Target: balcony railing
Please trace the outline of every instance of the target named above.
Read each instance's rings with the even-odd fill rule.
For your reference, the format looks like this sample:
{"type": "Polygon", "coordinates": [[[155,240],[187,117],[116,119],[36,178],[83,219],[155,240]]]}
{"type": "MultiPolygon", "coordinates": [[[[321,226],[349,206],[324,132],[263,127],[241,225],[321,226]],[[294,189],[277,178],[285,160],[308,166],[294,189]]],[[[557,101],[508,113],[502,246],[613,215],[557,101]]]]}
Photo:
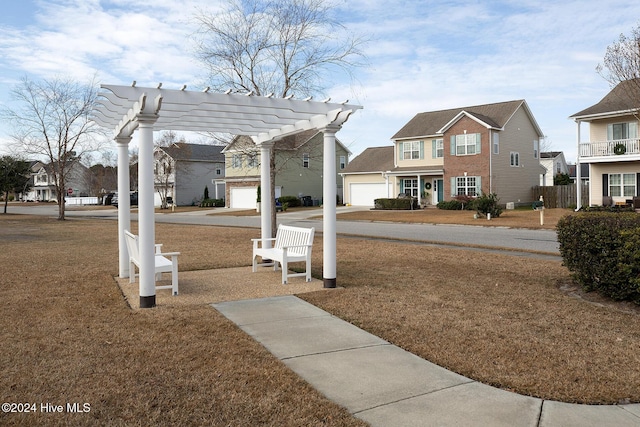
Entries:
{"type": "Polygon", "coordinates": [[[602,157],[611,156],[632,155],[636,155],[640,154],[640,139],[636,138],[632,139],[628,139],[599,142],[592,142],[580,143],[580,157],[602,157]]]}

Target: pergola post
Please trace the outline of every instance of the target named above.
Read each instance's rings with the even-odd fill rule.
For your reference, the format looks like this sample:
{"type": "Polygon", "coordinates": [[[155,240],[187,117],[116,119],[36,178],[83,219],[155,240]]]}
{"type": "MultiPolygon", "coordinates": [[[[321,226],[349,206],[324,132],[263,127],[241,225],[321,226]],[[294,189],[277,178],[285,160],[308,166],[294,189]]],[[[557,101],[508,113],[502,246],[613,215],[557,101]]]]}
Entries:
{"type": "MultiPolygon", "coordinates": [[[[271,184],[270,163],[271,153],[274,143],[273,141],[260,143],[261,163],[261,177],[260,181],[261,189],[261,203],[260,207],[261,223],[261,239],[269,239],[273,237],[271,221],[272,211],[272,200],[269,199],[271,184]]],[[[264,241],[264,247],[268,248],[272,246],[270,241],[264,241]]]]}
{"type": "MultiPolygon", "coordinates": [[[[138,223],[140,266],[139,284],[140,308],[153,308],[156,304],[155,275],[155,251],[154,184],[153,127],[157,116],[138,116],[139,128],[139,146],[138,185],[139,192],[138,201],[138,223]]],[[[125,197],[129,198],[128,190],[125,197]]]]}
{"type": "Polygon", "coordinates": [[[118,231],[119,253],[119,278],[125,278],[129,277],[129,256],[126,244],[124,230],[130,230],[131,225],[130,218],[130,201],[128,197],[121,197],[122,194],[128,194],[130,186],[129,169],[129,160],[128,145],[132,138],[130,137],[115,137],[118,154],[118,159],[117,178],[119,198],[118,209],[118,231]]]}
{"type": "Polygon", "coordinates": [[[324,135],[323,144],[323,286],[326,288],[336,288],[336,205],[337,201],[336,196],[337,189],[336,176],[336,152],[335,135],[341,126],[328,126],[322,130],[324,135]]]}

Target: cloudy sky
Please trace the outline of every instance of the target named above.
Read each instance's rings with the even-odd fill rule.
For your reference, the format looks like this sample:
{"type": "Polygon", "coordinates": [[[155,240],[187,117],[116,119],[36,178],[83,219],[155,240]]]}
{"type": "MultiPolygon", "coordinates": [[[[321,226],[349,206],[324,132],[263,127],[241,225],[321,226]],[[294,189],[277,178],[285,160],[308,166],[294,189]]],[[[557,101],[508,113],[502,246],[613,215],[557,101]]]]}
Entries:
{"type": "MultiPolygon", "coordinates": [[[[356,155],[367,147],[389,145],[391,136],[418,112],[521,99],[526,100],[547,139],[547,149],[564,151],[568,161],[575,162],[576,128],[569,116],[599,101],[610,89],[609,84],[595,71],[608,46],[640,24],[640,2],[612,0],[554,1],[532,0],[479,1],[463,0],[352,0],[336,3],[336,16],[350,31],[367,36],[371,40],[366,49],[368,66],[356,70],[356,83],[339,76],[327,85],[326,94],[336,101],[348,100],[365,107],[350,118],[337,136],[356,155]]],[[[129,84],[135,79],[139,86],[163,84],[165,88],[178,88],[186,83],[191,90],[202,87],[204,68],[195,60],[190,36],[194,30],[193,16],[200,10],[214,11],[220,4],[214,0],[21,0],[4,2],[0,22],[0,105],[11,105],[9,91],[25,75],[32,79],[70,76],[87,82],[96,74],[100,83],[129,84]]],[[[0,122],[0,152],[8,139],[7,130],[0,122]]]]}

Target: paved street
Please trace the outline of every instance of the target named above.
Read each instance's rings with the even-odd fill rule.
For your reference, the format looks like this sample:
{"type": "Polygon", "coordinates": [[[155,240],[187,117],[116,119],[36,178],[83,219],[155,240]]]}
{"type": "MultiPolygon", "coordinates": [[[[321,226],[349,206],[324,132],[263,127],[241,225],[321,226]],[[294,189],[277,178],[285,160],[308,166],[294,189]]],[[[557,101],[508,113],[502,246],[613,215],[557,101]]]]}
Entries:
{"type": "MultiPolygon", "coordinates": [[[[416,242],[450,245],[473,245],[517,251],[534,251],[559,256],[556,231],[548,230],[534,230],[497,227],[417,224],[406,224],[382,222],[346,221],[339,221],[337,223],[337,233],[341,235],[359,236],[374,238],[408,240],[416,242]]],[[[220,208],[212,210],[207,210],[184,213],[156,214],[156,222],[243,227],[260,227],[260,218],[256,216],[241,216],[223,215],[230,210],[220,208]]],[[[278,214],[278,223],[308,227],[315,227],[318,232],[322,232],[322,219],[313,219],[323,213],[321,209],[309,210],[278,214]]],[[[57,206],[51,205],[15,204],[10,206],[7,212],[57,216],[57,206]]],[[[117,219],[117,211],[113,210],[79,211],[67,211],[68,217],[87,217],[109,219],[117,219]]],[[[363,208],[349,207],[339,207],[337,213],[363,208]]],[[[132,213],[132,220],[137,220],[135,209],[132,213]]]]}

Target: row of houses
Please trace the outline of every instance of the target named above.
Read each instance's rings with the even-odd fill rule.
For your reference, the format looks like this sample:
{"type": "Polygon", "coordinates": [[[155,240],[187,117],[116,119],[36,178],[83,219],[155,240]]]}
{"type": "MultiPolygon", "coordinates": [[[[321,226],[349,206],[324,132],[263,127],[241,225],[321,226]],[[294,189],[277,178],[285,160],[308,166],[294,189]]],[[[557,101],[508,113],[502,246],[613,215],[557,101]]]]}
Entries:
{"type": "MultiPolygon", "coordinates": [[[[582,122],[589,124],[589,141],[579,143],[578,165],[567,165],[563,152],[539,152],[544,135],[525,100],[518,100],[418,113],[391,137],[392,145],[368,148],[349,162],[350,151],[337,139],[335,156],[338,201],[353,205],[372,206],[375,199],[408,195],[417,198],[422,205],[436,204],[459,196],[476,197],[483,193],[496,193],[503,203],[530,204],[532,197],[532,188],[538,185],[552,185],[557,174],[574,175],[577,180],[589,182],[589,205],[599,205],[610,197],[617,204],[627,203],[640,192],[640,142],[638,138],[639,85],[637,81],[628,81],[618,85],[598,103],[571,116],[576,121],[579,142],[582,122]]],[[[210,198],[224,199],[228,208],[255,208],[260,180],[260,153],[249,138],[238,136],[227,146],[179,143],[155,149],[156,186],[164,189],[177,205],[190,205],[202,200],[206,187],[210,198]]],[[[293,135],[276,142],[272,167],[275,172],[275,196],[305,197],[322,203],[323,135],[315,129],[293,135]]],[[[34,169],[34,187],[30,197],[35,200],[49,200],[54,195],[51,178],[45,164],[35,164],[34,169]]],[[[84,194],[79,172],[69,182],[69,194],[84,194]]]]}

